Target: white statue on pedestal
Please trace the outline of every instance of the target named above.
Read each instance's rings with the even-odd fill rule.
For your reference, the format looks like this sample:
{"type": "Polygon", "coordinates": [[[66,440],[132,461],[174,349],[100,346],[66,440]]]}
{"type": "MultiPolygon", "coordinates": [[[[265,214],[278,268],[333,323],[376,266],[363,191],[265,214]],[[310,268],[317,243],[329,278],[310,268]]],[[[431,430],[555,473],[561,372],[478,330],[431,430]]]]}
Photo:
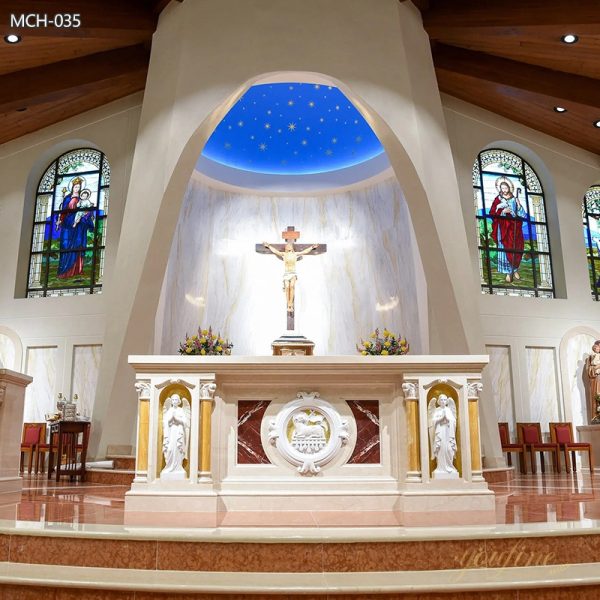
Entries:
{"type": "Polygon", "coordinates": [[[456,427],[457,421],[455,400],[445,394],[439,394],[439,396],[432,398],[428,407],[431,453],[436,461],[436,467],[433,473],[433,479],[454,479],[460,477],[453,463],[457,451],[456,438],[456,427]]]}
{"type": "Polygon", "coordinates": [[[182,464],[188,456],[190,433],[191,414],[189,402],[178,394],[172,394],[165,402],[163,408],[163,444],[162,448],[165,461],[165,466],[160,475],[161,480],[182,480],[186,478],[186,473],[182,464]]]}

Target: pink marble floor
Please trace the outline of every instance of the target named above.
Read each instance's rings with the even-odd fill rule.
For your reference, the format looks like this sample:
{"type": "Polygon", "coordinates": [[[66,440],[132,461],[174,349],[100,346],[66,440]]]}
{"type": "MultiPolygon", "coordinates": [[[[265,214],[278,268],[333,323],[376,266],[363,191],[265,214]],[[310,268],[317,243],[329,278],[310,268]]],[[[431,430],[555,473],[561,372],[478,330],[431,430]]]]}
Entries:
{"type": "MultiPolygon", "coordinates": [[[[547,523],[600,519],[600,477],[592,478],[588,475],[579,473],[574,475],[562,474],[530,475],[518,477],[513,483],[489,485],[496,494],[496,524],[547,523]]],[[[45,476],[25,476],[21,502],[17,507],[0,508],[0,518],[34,522],[79,524],[120,525],[124,524],[124,496],[129,486],[47,481],[45,476]]],[[[296,513],[222,513],[217,521],[224,527],[289,526],[293,527],[354,526],[373,527],[403,525],[396,514],[379,512],[363,513],[337,513],[301,511],[296,513]]],[[[152,522],[152,516],[148,514],[148,519],[143,521],[149,526],[160,524],[152,522]]]]}

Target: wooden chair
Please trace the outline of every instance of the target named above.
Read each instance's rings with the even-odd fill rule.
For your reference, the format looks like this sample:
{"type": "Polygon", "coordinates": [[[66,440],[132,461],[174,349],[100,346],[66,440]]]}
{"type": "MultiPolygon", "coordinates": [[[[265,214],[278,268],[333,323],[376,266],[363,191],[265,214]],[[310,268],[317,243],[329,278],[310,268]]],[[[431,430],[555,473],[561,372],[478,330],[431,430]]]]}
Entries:
{"type": "Polygon", "coordinates": [[[46,466],[46,455],[51,453],[56,445],[53,446],[52,444],[47,442],[46,437],[46,425],[44,422],[44,428],[42,441],[38,445],[36,457],[36,472],[45,472],[46,466]]]}
{"type": "Polygon", "coordinates": [[[551,438],[552,442],[557,443],[564,454],[565,466],[567,473],[571,472],[568,457],[569,451],[571,454],[573,470],[576,473],[576,452],[588,452],[588,457],[590,470],[590,474],[593,475],[593,465],[592,448],[590,443],[578,442],[574,441],[573,431],[571,422],[553,422],[549,424],[551,438]]]}
{"type": "Polygon", "coordinates": [[[558,442],[543,442],[540,423],[526,422],[517,422],[517,433],[518,441],[524,444],[526,449],[529,453],[532,473],[536,474],[536,465],[535,452],[540,453],[541,471],[545,474],[544,452],[552,452],[553,467],[555,472],[560,473],[560,459],[558,442]]]}
{"type": "Polygon", "coordinates": [[[20,450],[20,472],[24,472],[24,457],[25,453],[29,453],[28,466],[28,473],[31,474],[33,465],[33,456],[37,451],[37,447],[40,441],[42,427],[43,425],[45,430],[45,424],[39,423],[24,423],[23,426],[22,438],[20,450]]]}
{"type": "Polygon", "coordinates": [[[524,474],[525,472],[525,447],[523,443],[510,443],[510,436],[509,427],[507,422],[499,422],[498,426],[501,443],[502,451],[507,454],[507,460],[508,466],[512,466],[512,457],[511,453],[519,453],[519,458],[520,472],[524,474]]]}

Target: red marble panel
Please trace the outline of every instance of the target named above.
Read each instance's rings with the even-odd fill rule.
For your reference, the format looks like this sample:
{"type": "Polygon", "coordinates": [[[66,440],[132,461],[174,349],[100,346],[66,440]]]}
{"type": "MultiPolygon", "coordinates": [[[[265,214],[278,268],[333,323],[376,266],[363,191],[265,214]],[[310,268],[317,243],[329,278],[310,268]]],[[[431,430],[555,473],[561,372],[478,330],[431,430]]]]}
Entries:
{"type": "Polygon", "coordinates": [[[348,463],[375,464],[380,464],[380,436],[379,413],[379,402],[376,400],[353,400],[347,402],[351,409],[356,422],[357,432],[357,441],[353,453],[348,462],[348,463]]]}
{"type": "Polygon", "coordinates": [[[156,541],[98,539],[40,536],[18,535],[11,535],[9,558],[10,562],[40,564],[133,569],[156,569],[157,545],[156,541]]]}
{"type": "Polygon", "coordinates": [[[261,423],[265,412],[270,402],[266,401],[238,401],[238,408],[237,459],[238,464],[271,464],[269,459],[265,453],[261,439],[261,423]]]}

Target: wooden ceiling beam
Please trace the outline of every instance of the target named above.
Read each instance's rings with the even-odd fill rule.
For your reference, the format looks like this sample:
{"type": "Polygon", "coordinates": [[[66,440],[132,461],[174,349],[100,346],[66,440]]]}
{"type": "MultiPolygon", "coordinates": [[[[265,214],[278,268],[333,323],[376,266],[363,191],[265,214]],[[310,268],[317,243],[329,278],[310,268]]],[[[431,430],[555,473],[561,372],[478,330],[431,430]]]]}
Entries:
{"type": "Polygon", "coordinates": [[[157,16],[144,0],[62,0],[58,2],[48,2],[48,0],[0,0],[0,35],[15,33],[24,37],[41,36],[80,38],[122,38],[131,39],[134,43],[151,37],[156,28],[157,16]],[[73,15],[78,15],[80,26],[67,26],[67,22],[74,24],[73,15]],[[38,26],[23,26],[23,16],[27,19],[27,23],[38,26]],[[57,15],[60,15],[60,26],[57,26],[57,15]],[[44,15],[47,20],[44,26],[44,15]]]}
{"type": "Polygon", "coordinates": [[[579,34],[597,34],[600,23],[600,2],[596,0],[578,0],[572,3],[564,0],[505,0],[501,2],[481,2],[481,0],[431,0],[429,8],[424,11],[423,18],[424,27],[432,39],[442,39],[450,33],[455,36],[459,30],[470,31],[474,29],[484,30],[489,29],[496,33],[515,34],[526,28],[546,29],[550,28],[563,33],[573,32],[579,34]]]}
{"type": "Polygon", "coordinates": [[[496,84],[497,86],[508,87],[543,95],[581,105],[600,109],[600,80],[553,70],[482,53],[437,43],[433,55],[436,72],[447,71],[461,74],[496,84]]]}
{"type": "Polygon", "coordinates": [[[143,45],[138,45],[96,54],[6,74],[0,77],[0,114],[48,102],[52,100],[58,101],[67,94],[83,94],[112,85],[124,78],[134,78],[144,84],[148,68],[149,52],[143,45]]]}

